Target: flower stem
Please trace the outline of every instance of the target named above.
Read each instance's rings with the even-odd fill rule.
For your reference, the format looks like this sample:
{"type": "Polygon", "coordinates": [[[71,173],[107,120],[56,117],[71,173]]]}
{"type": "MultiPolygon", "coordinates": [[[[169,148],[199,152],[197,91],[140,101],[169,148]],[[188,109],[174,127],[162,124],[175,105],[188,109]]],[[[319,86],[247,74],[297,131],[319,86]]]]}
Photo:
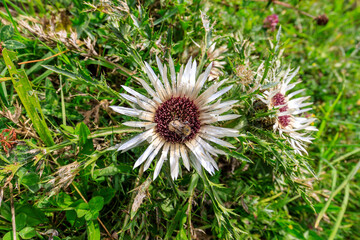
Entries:
{"type": "Polygon", "coordinates": [[[11,182],[9,182],[10,196],[10,203],[12,219],[12,224],[13,238],[14,240],[18,239],[16,237],[16,227],[15,210],[14,206],[13,191],[13,186],[11,182]]]}

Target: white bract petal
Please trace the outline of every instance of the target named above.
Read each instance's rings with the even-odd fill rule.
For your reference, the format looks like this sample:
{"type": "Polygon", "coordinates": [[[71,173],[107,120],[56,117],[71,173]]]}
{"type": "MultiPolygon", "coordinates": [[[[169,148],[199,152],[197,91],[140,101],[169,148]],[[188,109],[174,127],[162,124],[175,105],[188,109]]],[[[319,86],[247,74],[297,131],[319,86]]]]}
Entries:
{"type": "Polygon", "coordinates": [[[189,172],[190,170],[190,163],[188,157],[187,151],[185,146],[183,145],[181,145],[180,148],[181,155],[184,165],[189,172]]]}
{"type": "Polygon", "coordinates": [[[156,138],[148,147],[145,151],[134,164],[134,168],[136,168],[142,164],[149,156],[158,146],[161,142],[162,141],[158,138],[156,138]]]}
{"type": "Polygon", "coordinates": [[[138,117],[142,111],[137,109],[128,108],[117,106],[110,106],[110,108],[114,111],[124,115],[136,117],[138,117]]]}
{"type": "Polygon", "coordinates": [[[218,127],[210,125],[206,125],[199,131],[201,132],[209,134],[214,136],[223,137],[235,137],[239,136],[239,134],[238,130],[227,128],[218,127]]]}
{"type": "Polygon", "coordinates": [[[138,135],[124,143],[120,145],[117,151],[123,151],[123,152],[128,150],[132,148],[137,146],[146,140],[154,133],[153,129],[151,129],[147,131],[138,135]]]}
{"type": "Polygon", "coordinates": [[[141,122],[129,121],[131,122],[126,122],[122,123],[123,125],[131,127],[135,127],[140,128],[144,127],[145,129],[149,129],[156,126],[156,123],[150,122],[141,122]]]}
{"type": "Polygon", "coordinates": [[[123,89],[134,96],[139,98],[140,99],[154,106],[155,107],[158,105],[153,101],[139,93],[132,89],[126,86],[122,85],[123,89]]]}
{"type": "Polygon", "coordinates": [[[170,143],[165,143],[164,147],[163,148],[161,156],[155,167],[153,179],[155,180],[159,174],[162,167],[163,163],[167,157],[169,151],[170,143]]]}

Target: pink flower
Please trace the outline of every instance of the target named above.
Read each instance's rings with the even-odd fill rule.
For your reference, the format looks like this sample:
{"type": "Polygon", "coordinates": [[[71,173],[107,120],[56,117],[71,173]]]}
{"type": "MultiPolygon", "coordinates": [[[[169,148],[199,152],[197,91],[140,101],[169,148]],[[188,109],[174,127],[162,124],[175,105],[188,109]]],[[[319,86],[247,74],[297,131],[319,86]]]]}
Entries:
{"type": "Polygon", "coordinates": [[[274,31],[276,28],[276,26],[279,21],[278,15],[274,14],[267,16],[264,21],[263,23],[263,27],[267,29],[271,29],[269,30],[274,31]]]}

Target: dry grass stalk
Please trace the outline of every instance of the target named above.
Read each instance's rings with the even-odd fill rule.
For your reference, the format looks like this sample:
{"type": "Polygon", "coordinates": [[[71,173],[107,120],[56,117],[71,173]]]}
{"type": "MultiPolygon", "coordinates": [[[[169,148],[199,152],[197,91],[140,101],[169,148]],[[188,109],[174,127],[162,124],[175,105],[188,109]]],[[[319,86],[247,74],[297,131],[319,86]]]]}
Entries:
{"type": "Polygon", "coordinates": [[[143,182],[140,186],[133,190],[137,190],[137,194],[134,199],[131,209],[132,214],[135,214],[141,205],[144,199],[148,194],[148,188],[149,188],[152,181],[149,177],[145,182],[143,182]]]}
{"type": "Polygon", "coordinates": [[[78,39],[78,35],[76,31],[70,28],[70,32],[64,29],[57,30],[56,26],[56,22],[52,19],[49,20],[50,27],[46,30],[43,25],[41,25],[40,21],[35,18],[26,16],[21,16],[18,22],[21,27],[27,30],[37,37],[42,41],[49,43],[55,43],[60,42],[64,44],[68,48],[75,51],[82,52],[82,55],[87,57],[94,56],[99,56],[95,49],[96,39],[93,40],[89,37],[83,40],[78,39]]]}
{"type": "Polygon", "coordinates": [[[13,186],[11,182],[9,182],[10,196],[10,204],[12,220],[12,226],[13,238],[14,240],[18,239],[16,237],[16,227],[15,210],[14,206],[13,191],[13,186]]]}
{"type": "Polygon", "coordinates": [[[76,161],[58,168],[60,169],[53,174],[54,178],[47,182],[53,185],[53,187],[49,194],[51,196],[58,193],[59,192],[61,188],[66,189],[72,182],[81,169],[81,166],[79,162],[76,161]]]}

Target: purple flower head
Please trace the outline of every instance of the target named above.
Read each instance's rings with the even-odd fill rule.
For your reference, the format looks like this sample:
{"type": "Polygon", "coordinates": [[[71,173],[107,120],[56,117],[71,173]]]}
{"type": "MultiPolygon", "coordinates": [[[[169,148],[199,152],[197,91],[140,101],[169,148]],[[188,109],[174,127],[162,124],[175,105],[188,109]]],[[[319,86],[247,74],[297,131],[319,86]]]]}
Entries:
{"type": "Polygon", "coordinates": [[[269,29],[272,31],[274,31],[276,28],[276,26],[279,21],[278,15],[277,14],[273,14],[268,16],[267,16],[264,21],[263,24],[264,28],[269,29]]]}

